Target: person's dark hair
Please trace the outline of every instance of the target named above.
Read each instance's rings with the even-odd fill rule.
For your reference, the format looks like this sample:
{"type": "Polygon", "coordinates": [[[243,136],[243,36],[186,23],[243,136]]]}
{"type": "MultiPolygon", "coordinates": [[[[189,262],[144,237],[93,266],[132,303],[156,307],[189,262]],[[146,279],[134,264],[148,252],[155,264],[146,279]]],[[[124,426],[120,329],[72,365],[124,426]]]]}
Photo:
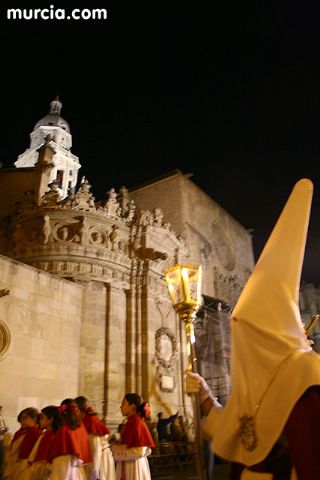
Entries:
{"type": "Polygon", "coordinates": [[[118,426],[117,431],[118,433],[122,433],[123,430],[125,426],[125,423],[120,423],[118,426]]]}
{"type": "Polygon", "coordinates": [[[67,398],[63,400],[60,405],[62,406],[63,405],[69,405],[73,403],[74,401],[74,399],[72,398],[67,398]]]}
{"type": "Polygon", "coordinates": [[[79,396],[75,398],[74,401],[77,405],[80,411],[85,413],[88,415],[97,415],[97,414],[93,408],[93,407],[90,406],[88,400],[85,396],[79,396]]]}
{"type": "Polygon", "coordinates": [[[141,397],[136,393],[127,393],[124,398],[126,399],[129,404],[134,404],[136,407],[137,412],[138,412],[141,404],[141,397]]]}
{"type": "Polygon", "coordinates": [[[39,413],[39,412],[36,408],[32,407],[27,407],[20,412],[17,417],[18,422],[21,423],[23,416],[27,416],[33,419],[38,423],[39,413]]]}
{"type": "Polygon", "coordinates": [[[80,426],[82,422],[81,417],[80,411],[77,405],[73,400],[74,399],[65,399],[58,408],[59,412],[60,413],[63,420],[72,430],[74,430],[80,426]]]}
{"type": "Polygon", "coordinates": [[[157,415],[159,419],[163,416],[163,412],[158,412],[158,414],[157,415]]]}
{"type": "Polygon", "coordinates": [[[59,411],[59,407],[51,405],[47,406],[40,410],[48,419],[53,418],[53,420],[51,426],[54,431],[57,431],[59,427],[63,424],[63,420],[61,415],[59,411]]]}
{"type": "Polygon", "coordinates": [[[138,412],[142,419],[143,418],[145,420],[150,420],[150,406],[148,401],[143,401],[145,402],[142,402],[139,408],[139,410],[138,412]],[[149,407],[148,410],[149,410],[147,414],[147,406],[149,407]]]}

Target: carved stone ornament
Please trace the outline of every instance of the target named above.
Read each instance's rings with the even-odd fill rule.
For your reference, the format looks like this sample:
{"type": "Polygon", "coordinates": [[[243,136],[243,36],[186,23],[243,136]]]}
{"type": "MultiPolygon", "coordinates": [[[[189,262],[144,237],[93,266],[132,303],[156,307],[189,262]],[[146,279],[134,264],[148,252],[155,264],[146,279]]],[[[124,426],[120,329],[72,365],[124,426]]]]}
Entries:
{"type": "Polygon", "coordinates": [[[0,320],[0,358],[6,352],[9,347],[11,341],[11,337],[9,329],[5,323],[0,320]]]}
{"type": "Polygon", "coordinates": [[[177,354],[177,344],[175,335],[166,327],[162,327],[156,331],[155,337],[156,357],[160,365],[166,368],[170,367],[177,354]]]}

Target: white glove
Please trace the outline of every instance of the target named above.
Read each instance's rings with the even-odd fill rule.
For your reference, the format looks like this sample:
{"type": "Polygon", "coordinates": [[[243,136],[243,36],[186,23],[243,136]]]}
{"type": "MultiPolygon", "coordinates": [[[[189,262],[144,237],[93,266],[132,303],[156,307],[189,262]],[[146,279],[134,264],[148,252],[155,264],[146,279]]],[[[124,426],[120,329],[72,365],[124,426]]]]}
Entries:
{"type": "Polygon", "coordinates": [[[205,401],[207,397],[212,396],[211,391],[209,387],[203,377],[196,373],[192,372],[188,370],[185,372],[186,376],[186,393],[189,395],[199,392],[200,402],[201,403],[205,401]]]}

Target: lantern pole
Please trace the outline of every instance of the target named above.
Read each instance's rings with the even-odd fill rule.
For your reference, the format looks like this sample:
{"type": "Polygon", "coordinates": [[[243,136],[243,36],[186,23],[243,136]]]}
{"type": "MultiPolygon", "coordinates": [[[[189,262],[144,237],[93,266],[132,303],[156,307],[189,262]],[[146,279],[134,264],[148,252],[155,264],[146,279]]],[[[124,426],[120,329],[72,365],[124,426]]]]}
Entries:
{"type": "MultiPolygon", "coordinates": [[[[197,358],[196,354],[194,329],[193,320],[200,305],[201,267],[184,265],[177,265],[168,269],[165,273],[171,299],[173,303],[173,307],[179,316],[179,318],[184,324],[187,345],[188,365],[188,369],[194,373],[198,373],[197,358]],[[182,296],[177,303],[168,275],[175,270],[188,270],[188,268],[197,269],[197,299],[190,298],[190,286],[188,280],[189,277],[185,275],[178,276],[176,275],[175,279],[178,283],[179,291],[182,296]]],[[[200,423],[201,417],[199,392],[191,396],[193,409],[195,438],[195,450],[197,471],[199,480],[206,480],[207,476],[204,464],[203,437],[200,423]]]]}

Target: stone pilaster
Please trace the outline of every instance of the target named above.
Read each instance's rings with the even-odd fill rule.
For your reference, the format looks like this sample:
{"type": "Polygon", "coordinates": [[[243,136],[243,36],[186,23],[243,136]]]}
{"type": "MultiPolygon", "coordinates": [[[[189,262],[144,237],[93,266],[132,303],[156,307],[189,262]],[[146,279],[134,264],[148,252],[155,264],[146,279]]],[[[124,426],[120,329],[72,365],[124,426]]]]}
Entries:
{"type": "Polygon", "coordinates": [[[122,419],[119,406],[125,393],[125,384],[124,380],[126,373],[126,308],[124,308],[126,301],[126,294],[121,283],[111,282],[107,288],[107,305],[106,332],[106,344],[105,348],[107,365],[105,367],[105,400],[107,419],[108,423],[119,423],[122,419]]]}

